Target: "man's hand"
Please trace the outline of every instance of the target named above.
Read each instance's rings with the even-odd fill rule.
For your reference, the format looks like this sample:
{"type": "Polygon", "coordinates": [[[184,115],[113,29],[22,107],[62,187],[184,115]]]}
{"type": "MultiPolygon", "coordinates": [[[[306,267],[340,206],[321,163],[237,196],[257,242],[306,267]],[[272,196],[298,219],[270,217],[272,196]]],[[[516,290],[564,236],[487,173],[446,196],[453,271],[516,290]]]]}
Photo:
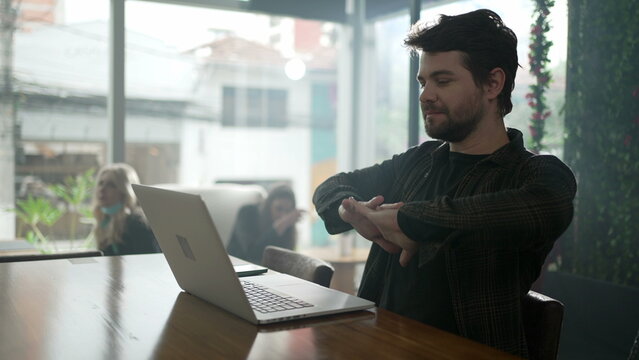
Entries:
{"type": "Polygon", "coordinates": [[[384,197],[380,195],[374,197],[367,202],[359,202],[352,198],[344,199],[341,204],[338,211],[340,218],[344,221],[352,225],[357,232],[365,238],[376,243],[386,251],[392,253],[397,253],[401,251],[401,248],[385,240],[378,228],[362,213],[356,210],[357,209],[355,205],[361,206],[363,208],[373,211],[384,202],[384,197]]]}
{"type": "Polygon", "coordinates": [[[392,245],[396,248],[401,248],[402,252],[400,256],[400,264],[405,267],[418,249],[418,243],[407,237],[401,230],[397,222],[397,214],[403,203],[389,204],[381,205],[374,209],[352,200],[349,205],[350,205],[355,213],[366,218],[372,225],[376,227],[384,240],[392,245]]]}

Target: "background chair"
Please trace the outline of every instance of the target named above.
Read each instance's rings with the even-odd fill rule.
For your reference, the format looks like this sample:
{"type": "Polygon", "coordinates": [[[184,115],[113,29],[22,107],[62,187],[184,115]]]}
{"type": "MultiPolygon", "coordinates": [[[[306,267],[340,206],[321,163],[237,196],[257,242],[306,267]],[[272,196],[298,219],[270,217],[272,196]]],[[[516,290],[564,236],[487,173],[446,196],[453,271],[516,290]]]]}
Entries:
{"type": "Polygon", "coordinates": [[[96,251],[75,252],[71,253],[40,254],[18,255],[14,255],[0,256],[0,263],[28,261],[45,260],[63,259],[72,258],[91,257],[102,256],[102,252],[96,250],[96,251]]]}
{"type": "Polygon", "coordinates": [[[530,359],[547,360],[553,360],[557,358],[559,343],[564,311],[564,305],[559,301],[539,293],[533,291],[529,291],[522,301],[522,308],[524,328],[530,359]]]}
{"type": "Polygon", "coordinates": [[[284,248],[273,246],[267,246],[263,253],[262,265],[270,269],[306,280],[310,281],[325,287],[329,287],[335,269],[329,264],[322,260],[298,253],[284,248]]]}
{"type": "Polygon", "coordinates": [[[161,184],[155,186],[171,190],[194,194],[199,194],[202,198],[214,222],[223,244],[227,247],[234,227],[236,218],[240,208],[249,204],[257,204],[264,200],[266,196],[266,192],[260,185],[218,184],[207,186],[186,186],[175,184],[161,184]]]}

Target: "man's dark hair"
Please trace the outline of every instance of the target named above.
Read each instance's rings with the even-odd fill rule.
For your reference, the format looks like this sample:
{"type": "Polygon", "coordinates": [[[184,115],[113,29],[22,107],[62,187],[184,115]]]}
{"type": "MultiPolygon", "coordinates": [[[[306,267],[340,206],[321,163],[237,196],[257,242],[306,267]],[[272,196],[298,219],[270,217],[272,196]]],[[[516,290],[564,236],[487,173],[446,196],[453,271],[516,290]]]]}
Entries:
{"type": "Polygon", "coordinates": [[[460,51],[464,53],[463,64],[471,73],[475,83],[478,87],[488,82],[490,71],[498,67],[505,71],[505,82],[504,87],[498,97],[502,117],[512,111],[511,93],[514,87],[514,82],[518,64],[517,49],[517,37],[511,29],[505,26],[500,17],[494,12],[486,9],[483,9],[455,16],[441,15],[438,22],[433,25],[418,23],[413,25],[403,44],[414,51],[433,52],[460,51]]]}

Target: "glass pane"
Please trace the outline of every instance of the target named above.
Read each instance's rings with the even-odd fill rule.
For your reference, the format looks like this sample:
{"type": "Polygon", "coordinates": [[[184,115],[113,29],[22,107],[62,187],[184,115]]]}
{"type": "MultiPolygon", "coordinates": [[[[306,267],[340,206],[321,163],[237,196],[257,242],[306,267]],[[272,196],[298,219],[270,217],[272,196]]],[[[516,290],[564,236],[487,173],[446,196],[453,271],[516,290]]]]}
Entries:
{"type": "Polygon", "coordinates": [[[278,182],[290,183],[295,193],[298,207],[308,211],[298,226],[298,247],[326,244],[328,237],[312,208],[311,197],[316,185],[337,171],[335,122],[337,111],[337,49],[340,39],[339,25],[331,23],[232,11],[142,2],[126,2],[127,111],[126,122],[127,162],[135,167],[142,181],[149,184],[170,183],[204,186],[220,183],[258,184],[266,187],[278,182]]]}
{"type": "Polygon", "coordinates": [[[374,24],[375,39],[375,100],[372,104],[376,109],[371,113],[375,114],[375,161],[379,162],[389,158],[394,154],[405,151],[408,145],[408,128],[409,82],[411,78],[409,74],[409,68],[410,62],[409,53],[403,46],[403,40],[409,27],[410,17],[406,14],[379,21],[374,24]]]}
{"type": "MultiPolygon", "coordinates": [[[[420,17],[426,21],[435,21],[440,14],[453,15],[484,8],[490,9],[498,13],[502,18],[505,24],[514,31],[518,39],[518,56],[521,67],[518,69],[512,97],[513,108],[511,113],[506,116],[505,120],[506,126],[516,128],[523,131],[526,145],[532,144],[528,126],[532,112],[525,95],[530,92],[529,87],[536,79],[529,73],[530,67],[528,61],[530,38],[530,30],[533,20],[534,2],[527,0],[466,0],[429,8],[424,8],[420,17]]],[[[550,20],[551,28],[546,37],[554,43],[549,52],[550,63],[549,68],[553,77],[546,95],[546,99],[552,114],[546,121],[544,143],[547,151],[561,157],[563,150],[563,129],[564,117],[562,109],[564,105],[565,75],[567,48],[567,0],[557,0],[551,10],[550,20]]],[[[421,131],[425,140],[425,132],[421,131]]]]}
{"type": "Polygon", "coordinates": [[[1,124],[2,144],[0,167],[2,178],[0,202],[0,240],[27,239],[43,251],[54,251],[82,247],[89,240],[92,223],[90,208],[91,184],[94,170],[104,163],[107,131],[106,112],[108,56],[107,28],[108,22],[108,0],[23,0],[10,2],[15,18],[2,16],[1,58],[0,65],[3,72],[2,120],[1,124]]]}
{"type": "MultiPolygon", "coordinates": [[[[375,90],[375,101],[370,105],[374,107],[375,121],[375,161],[381,161],[406,149],[408,138],[408,124],[407,120],[409,96],[408,83],[415,75],[409,75],[409,56],[402,44],[409,26],[409,16],[403,14],[374,22],[375,56],[375,78],[371,80],[375,90]]],[[[513,110],[506,118],[507,126],[518,128],[528,137],[528,123],[532,112],[525,97],[534,79],[529,73],[528,57],[531,17],[534,7],[532,2],[527,0],[487,1],[459,1],[439,6],[424,8],[421,14],[422,20],[430,22],[434,21],[442,14],[452,15],[484,8],[492,9],[502,16],[507,25],[512,28],[518,38],[518,54],[521,67],[517,73],[516,86],[512,94],[513,110]]],[[[545,142],[547,146],[547,151],[560,155],[563,144],[563,115],[561,111],[564,101],[567,24],[566,1],[557,1],[551,12],[551,30],[547,36],[554,44],[550,51],[551,69],[554,80],[551,84],[546,96],[553,115],[547,122],[545,142]]],[[[430,139],[420,125],[420,142],[430,139]]]]}

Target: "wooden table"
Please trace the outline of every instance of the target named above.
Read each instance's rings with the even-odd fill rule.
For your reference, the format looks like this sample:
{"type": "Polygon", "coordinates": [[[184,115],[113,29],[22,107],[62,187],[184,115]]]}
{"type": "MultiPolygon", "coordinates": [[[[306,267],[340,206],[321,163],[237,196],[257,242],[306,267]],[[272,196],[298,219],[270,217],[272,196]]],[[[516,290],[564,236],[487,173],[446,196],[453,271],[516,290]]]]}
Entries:
{"type": "Polygon", "coordinates": [[[184,359],[405,359],[425,358],[440,359],[517,359],[513,356],[486,346],[439,330],[384,310],[364,311],[264,326],[255,326],[180,290],[162,254],[85,258],[0,264],[0,359],[145,359],[149,358],[184,359]]]}
{"type": "Polygon", "coordinates": [[[331,263],[335,270],[330,287],[351,294],[356,294],[357,290],[355,282],[356,265],[365,263],[368,257],[370,247],[362,248],[352,248],[349,255],[342,255],[338,247],[319,247],[315,248],[311,248],[299,251],[302,253],[331,263]]]}

